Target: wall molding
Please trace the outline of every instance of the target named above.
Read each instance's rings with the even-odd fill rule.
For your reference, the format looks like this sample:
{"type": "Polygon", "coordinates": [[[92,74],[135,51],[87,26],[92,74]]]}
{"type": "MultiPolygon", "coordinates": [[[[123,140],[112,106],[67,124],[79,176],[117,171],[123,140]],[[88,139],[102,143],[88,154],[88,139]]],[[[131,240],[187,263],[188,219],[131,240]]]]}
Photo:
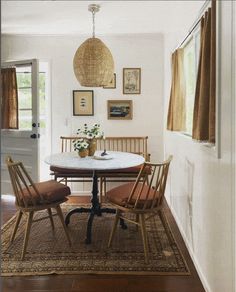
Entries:
{"type": "Polygon", "coordinates": [[[82,196],[91,196],[91,191],[71,191],[71,196],[74,196],[76,197],[79,196],[77,197],[82,196]]]}
{"type": "Polygon", "coordinates": [[[182,237],[186,245],[188,251],[196,269],[199,276],[206,292],[213,292],[210,288],[209,284],[203,272],[195,254],[188,240],[177,214],[172,206],[168,203],[169,207],[174,218],[178,227],[182,237]]]}

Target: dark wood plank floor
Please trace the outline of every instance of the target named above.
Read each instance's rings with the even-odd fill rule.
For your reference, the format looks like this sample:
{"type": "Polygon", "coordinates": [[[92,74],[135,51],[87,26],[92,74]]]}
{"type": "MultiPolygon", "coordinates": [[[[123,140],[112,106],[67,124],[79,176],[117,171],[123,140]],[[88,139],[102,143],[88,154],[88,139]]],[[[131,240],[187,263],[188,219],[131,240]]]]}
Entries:
{"type": "MultiPolygon", "coordinates": [[[[191,272],[191,276],[133,276],[121,275],[117,276],[113,275],[61,275],[39,276],[15,277],[1,277],[1,292],[21,292],[25,291],[36,292],[51,292],[60,291],[68,292],[72,291],[85,292],[146,292],[201,292],[205,291],[203,287],[193,264],[171,213],[167,205],[166,205],[165,210],[169,223],[180,248],[187,262],[191,272]]],[[[14,215],[15,211],[14,202],[14,197],[10,196],[2,196],[1,211],[2,217],[1,223],[3,224],[14,215]]],[[[89,202],[90,198],[85,196],[83,197],[71,197],[69,202],[80,203],[89,202]]]]}

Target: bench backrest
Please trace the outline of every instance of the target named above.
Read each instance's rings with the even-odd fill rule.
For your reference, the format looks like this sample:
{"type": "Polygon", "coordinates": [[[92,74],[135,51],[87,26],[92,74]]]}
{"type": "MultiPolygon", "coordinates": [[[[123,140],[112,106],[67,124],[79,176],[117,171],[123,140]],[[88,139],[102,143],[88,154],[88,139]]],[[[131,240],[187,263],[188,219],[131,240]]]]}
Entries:
{"type": "MultiPolygon", "coordinates": [[[[100,139],[96,139],[97,146],[97,150],[102,150],[106,149],[108,151],[115,151],[128,152],[137,154],[142,155],[145,159],[146,161],[150,161],[150,154],[148,154],[147,146],[147,142],[148,138],[147,136],[143,137],[107,137],[104,139],[98,138],[100,139]]],[[[73,141],[78,139],[81,138],[77,136],[75,137],[66,137],[60,136],[61,142],[61,151],[64,152],[68,152],[73,151],[73,141]]]]}

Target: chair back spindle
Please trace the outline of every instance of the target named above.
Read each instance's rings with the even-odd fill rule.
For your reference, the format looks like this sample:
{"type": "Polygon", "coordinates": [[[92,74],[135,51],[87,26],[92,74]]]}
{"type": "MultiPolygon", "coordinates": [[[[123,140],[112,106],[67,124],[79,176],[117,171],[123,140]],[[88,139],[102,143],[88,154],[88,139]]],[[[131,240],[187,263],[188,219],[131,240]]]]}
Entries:
{"type": "Polygon", "coordinates": [[[172,159],[171,155],[165,162],[158,164],[151,163],[147,162],[144,163],[141,169],[127,201],[127,207],[135,209],[141,209],[145,210],[149,209],[151,211],[152,209],[161,207],[163,202],[166,184],[168,173],[170,163],[172,159]],[[150,168],[149,174],[148,176],[147,168],[150,168]]]}

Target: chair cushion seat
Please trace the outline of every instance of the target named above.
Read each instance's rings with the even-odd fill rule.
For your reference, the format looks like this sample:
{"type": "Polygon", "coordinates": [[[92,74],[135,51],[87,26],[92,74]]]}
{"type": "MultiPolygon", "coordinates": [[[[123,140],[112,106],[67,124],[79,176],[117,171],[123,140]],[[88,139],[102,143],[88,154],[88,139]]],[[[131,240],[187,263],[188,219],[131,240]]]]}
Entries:
{"type": "MultiPolygon", "coordinates": [[[[114,188],[108,191],[106,194],[107,199],[112,203],[117,204],[115,205],[123,206],[127,205],[127,203],[130,205],[134,205],[141,189],[143,185],[142,183],[139,183],[131,200],[128,203],[128,199],[131,192],[135,183],[136,182],[132,182],[130,183],[124,184],[120,186],[114,188]]],[[[146,201],[147,201],[146,207],[149,208],[152,206],[153,199],[154,199],[158,198],[159,194],[159,193],[154,191],[151,187],[150,191],[148,185],[144,185],[137,207],[139,208],[143,207],[146,201]],[[149,191],[148,197],[146,198],[148,191],[149,191]]]]}
{"type": "Polygon", "coordinates": [[[56,173],[57,174],[78,174],[78,176],[83,175],[83,174],[86,175],[92,175],[92,171],[90,170],[84,170],[74,169],[64,168],[52,166],[50,166],[50,170],[56,173]]]}
{"type": "MultiPolygon", "coordinates": [[[[142,165],[142,164],[134,167],[132,167],[123,169],[119,169],[109,170],[99,171],[99,174],[103,174],[103,173],[108,175],[109,177],[109,174],[120,174],[124,173],[127,174],[129,173],[134,175],[137,176],[137,175],[141,169],[142,165]]],[[[147,165],[145,168],[145,172],[143,173],[147,174],[151,174],[151,167],[147,165]]]]}
{"type": "Polygon", "coordinates": [[[47,181],[38,183],[34,183],[36,188],[43,198],[43,201],[40,197],[35,191],[31,185],[29,188],[29,192],[26,188],[24,189],[23,190],[23,194],[26,202],[28,206],[30,206],[34,205],[34,202],[32,198],[33,197],[37,205],[38,204],[44,204],[56,202],[61,201],[67,196],[71,194],[70,188],[69,187],[54,180],[51,180],[47,181]],[[29,193],[30,190],[31,196],[29,193]]]}

